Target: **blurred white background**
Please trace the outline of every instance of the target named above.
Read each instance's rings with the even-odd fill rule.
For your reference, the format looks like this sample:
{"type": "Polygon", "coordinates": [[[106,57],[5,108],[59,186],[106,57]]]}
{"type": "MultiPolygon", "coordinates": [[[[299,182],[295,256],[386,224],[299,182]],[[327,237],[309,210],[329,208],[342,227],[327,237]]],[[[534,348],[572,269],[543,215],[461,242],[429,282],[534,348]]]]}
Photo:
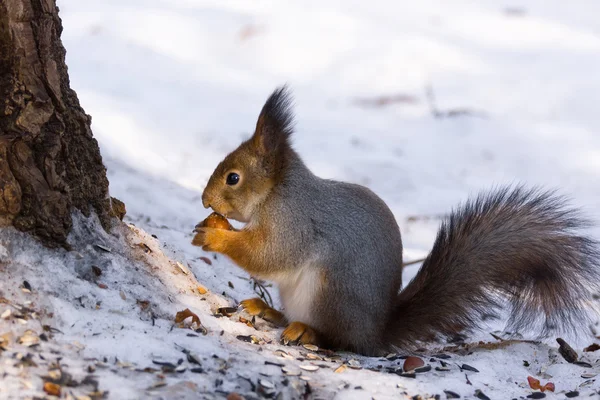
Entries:
{"type": "Polygon", "coordinates": [[[409,250],[427,251],[438,223],[407,223],[407,217],[443,214],[470,194],[498,184],[518,182],[559,188],[594,216],[600,193],[600,114],[597,107],[600,102],[600,2],[584,1],[568,4],[563,1],[309,1],[59,0],[71,83],[86,111],[93,116],[93,129],[109,169],[112,194],[125,201],[132,220],[150,217],[157,223],[185,231],[206,214],[197,198],[217,163],[251,133],[264,100],[276,86],[289,82],[296,96],[297,119],[296,147],[317,175],[365,184],[389,202],[404,232],[409,250]],[[466,111],[466,115],[436,119],[426,95],[430,86],[439,112],[466,111]]]}

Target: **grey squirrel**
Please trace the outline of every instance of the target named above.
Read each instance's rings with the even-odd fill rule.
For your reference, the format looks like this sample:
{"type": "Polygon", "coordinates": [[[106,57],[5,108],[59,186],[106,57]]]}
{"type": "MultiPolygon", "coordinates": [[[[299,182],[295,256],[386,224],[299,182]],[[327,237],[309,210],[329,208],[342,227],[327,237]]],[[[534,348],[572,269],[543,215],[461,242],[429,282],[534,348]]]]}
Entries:
{"type": "Polygon", "coordinates": [[[366,355],[380,355],[398,347],[409,349],[420,342],[435,340],[475,328],[483,315],[490,315],[508,304],[509,310],[508,329],[541,328],[541,334],[554,329],[578,329],[587,316],[587,303],[600,285],[599,256],[597,242],[577,232],[588,224],[576,210],[568,207],[563,198],[551,192],[520,187],[503,188],[481,195],[457,208],[443,221],[433,248],[414,279],[402,291],[402,243],[400,231],[393,214],[383,201],[369,189],[358,185],[319,178],[310,171],[290,144],[293,121],[290,96],[285,86],[272,92],[260,114],[254,135],[226,157],[215,169],[202,195],[203,205],[226,217],[248,223],[242,230],[211,228],[199,223],[193,243],[206,250],[224,254],[253,276],[277,283],[284,313],[268,307],[261,299],[244,300],[241,304],[251,315],[257,315],[285,328],[281,336],[285,343],[300,343],[353,351],[366,355]]]}

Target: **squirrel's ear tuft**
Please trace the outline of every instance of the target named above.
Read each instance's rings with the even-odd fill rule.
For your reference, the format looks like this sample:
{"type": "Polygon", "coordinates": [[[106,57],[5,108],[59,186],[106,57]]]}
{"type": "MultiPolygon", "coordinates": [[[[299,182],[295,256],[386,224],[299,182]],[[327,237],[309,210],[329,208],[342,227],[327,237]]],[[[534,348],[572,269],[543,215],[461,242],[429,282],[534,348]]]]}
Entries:
{"type": "Polygon", "coordinates": [[[269,97],[262,109],[257,122],[256,129],[252,139],[257,148],[267,153],[274,151],[282,145],[286,144],[290,136],[293,132],[293,125],[292,98],[286,85],[276,89],[269,97]]]}

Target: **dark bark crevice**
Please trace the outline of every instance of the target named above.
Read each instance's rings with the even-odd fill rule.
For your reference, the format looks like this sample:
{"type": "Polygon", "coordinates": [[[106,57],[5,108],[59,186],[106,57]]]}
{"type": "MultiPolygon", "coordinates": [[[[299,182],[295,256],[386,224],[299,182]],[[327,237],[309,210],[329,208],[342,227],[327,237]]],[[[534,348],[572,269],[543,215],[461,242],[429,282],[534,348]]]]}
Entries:
{"type": "Polygon", "coordinates": [[[33,233],[49,247],[68,247],[66,240],[72,224],[70,215],[74,207],[88,217],[92,211],[96,212],[105,229],[109,228],[111,217],[122,213],[113,211],[108,191],[108,182],[97,142],[92,136],[91,119],[81,107],[75,92],[71,89],[65,59],[66,52],[60,40],[62,25],[54,0],[0,0],[0,225],[12,224],[18,229],[33,233]]]}

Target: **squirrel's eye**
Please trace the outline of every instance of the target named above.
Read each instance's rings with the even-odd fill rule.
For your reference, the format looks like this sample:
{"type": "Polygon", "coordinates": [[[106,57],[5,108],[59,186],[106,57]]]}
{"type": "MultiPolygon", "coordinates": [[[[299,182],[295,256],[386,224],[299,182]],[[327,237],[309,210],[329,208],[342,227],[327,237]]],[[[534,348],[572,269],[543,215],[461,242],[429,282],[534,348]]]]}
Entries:
{"type": "Polygon", "coordinates": [[[235,185],[239,182],[240,176],[236,173],[231,173],[227,176],[226,181],[227,185],[231,185],[231,186],[235,185]]]}

